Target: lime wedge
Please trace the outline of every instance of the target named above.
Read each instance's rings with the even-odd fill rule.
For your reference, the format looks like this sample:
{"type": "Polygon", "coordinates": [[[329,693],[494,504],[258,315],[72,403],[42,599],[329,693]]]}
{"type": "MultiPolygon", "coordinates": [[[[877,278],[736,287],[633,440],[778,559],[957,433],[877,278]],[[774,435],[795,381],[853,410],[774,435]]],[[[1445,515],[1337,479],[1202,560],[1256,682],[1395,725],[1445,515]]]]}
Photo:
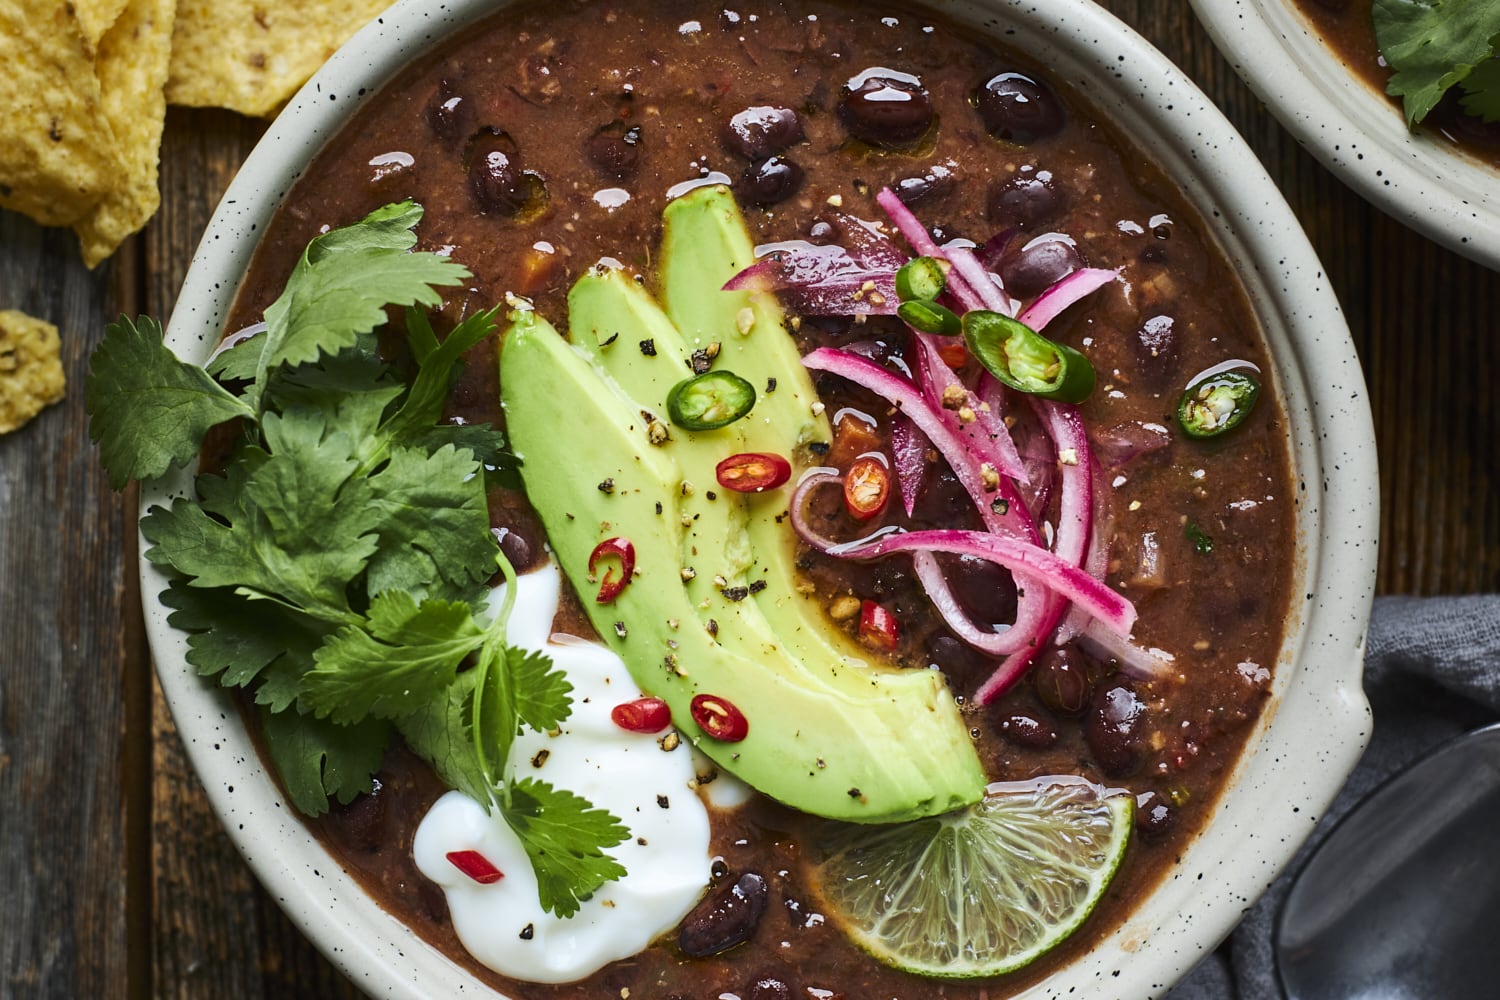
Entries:
{"type": "Polygon", "coordinates": [[[1024,967],[1071,935],[1092,912],[1120,865],[1133,823],[1133,798],[1127,794],[1113,794],[1079,778],[1052,778],[989,785],[984,799],[967,809],[938,817],[887,826],[837,825],[819,840],[813,875],[826,909],[858,945],[884,963],[925,976],[951,978],[995,977],[1024,967]]]}

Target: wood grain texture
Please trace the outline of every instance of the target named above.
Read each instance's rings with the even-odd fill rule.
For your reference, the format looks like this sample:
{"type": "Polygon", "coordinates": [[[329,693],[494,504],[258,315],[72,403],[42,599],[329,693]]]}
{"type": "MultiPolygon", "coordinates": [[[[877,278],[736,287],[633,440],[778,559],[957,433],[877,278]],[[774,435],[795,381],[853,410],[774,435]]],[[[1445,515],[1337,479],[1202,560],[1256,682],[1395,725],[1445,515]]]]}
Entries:
{"type": "Polygon", "coordinates": [[[126,658],[122,653],[126,598],[122,555],[128,525],[120,504],[111,498],[89,443],[81,400],[86,359],[101,330],[99,320],[112,299],[109,272],[89,273],[79,264],[43,268],[38,262],[77,260],[76,240],[68,231],[44,231],[17,217],[0,213],[0,301],[58,325],[68,396],[16,433],[0,437],[0,995],[56,997],[104,996],[127,975],[124,789],[133,776],[124,772],[126,658]]]}
{"type": "MultiPolygon", "coordinates": [[[[69,396],[20,433],[0,438],[0,998],[131,997],[236,998],[354,997],[358,994],[281,914],[238,857],[209,808],[147,668],[134,587],[133,500],[109,493],[88,444],[81,392],[87,354],[109,316],[124,309],[168,316],[194,247],[224,187],[264,126],[226,113],[172,111],[163,151],[163,209],[144,234],[97,274],[81,268],[73,237],[0,212],[0,308],[15,307],[49,318],[62,328],[69,396]]],[[[1376,211],[1303,152],[1218,56],[1184,0],[1102,0],[1189,74],[1244,135],[1301,220],[1342,303],[1367,375],[1381,459],[1381,592],[1429,594],[1500,590],[1500,353],[1493,318],[1500,313],[1500,277],[1425,240],[1376,211]]]]}

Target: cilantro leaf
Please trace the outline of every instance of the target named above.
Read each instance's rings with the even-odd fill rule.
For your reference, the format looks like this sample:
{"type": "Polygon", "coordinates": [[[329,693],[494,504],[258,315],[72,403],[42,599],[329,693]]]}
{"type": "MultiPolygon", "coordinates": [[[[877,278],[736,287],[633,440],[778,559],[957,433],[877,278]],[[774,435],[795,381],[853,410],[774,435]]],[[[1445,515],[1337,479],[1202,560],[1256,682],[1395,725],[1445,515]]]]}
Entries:
{"type": "Polygon", "coordinates": [[[467,603],[432,600],[417,601],[405,591],[386,591],[372,600],[366,624],[339,629],[315,653],[315,668],[302,679],[302,703],[320,716],[345,724],[368,716],[392,718],[408,714],[453,682],[459,663],[481,643],[484,633],[474,621],[467,603]]]}
{"type": "Polygon", "coordinates": [[[418,708],[396,720],[396,726],[412,751],[431,765],[445,784],[466,794],[489,811],[493,802],[494,792],[481,762],[474,752],[473,736],[466,720],[465,708],[472,696],[476,673],[471,670],[460,674],[447,688],[433,696],[418,708]]]}
{"type": "Polygon", "coordinates": [[[260,716],[267,748],[289,799],[298,810],[310,816],[318,816],[327,812],[330,797],[346,804],[362,793],[368,793],[373,787],[372,777],[381,765],[389,735],[389,725],[381,720],[367,720],[354,725],[343,726],[292,710],[277,712],[262,710],[260,716]]]}
{"type": "Polygon", "coordinates": [[[506,652],[506,665],[511,675],[517,714],[521,721],[537,732],[547,732],[557,729],[570,714],[572,686],[562,671],[556,669],[551,658],[539,652],[508,648],[506,652]]]}
{"type": "Polygon", "coordinates": [[[173,567],[198,587],[230,587],[247,596],[276,600],[334,624],[352,620],[347,591],[348,582],[359,574],[377,546],[376,536],[368,530],[369,481],[348,478],[355,464],[349,454],[352,443],[343,435],[322,436],[322,424],[268,414],[262,423],[275,454],[244,448],[245,458],[229,477],[200,477],[201,504],[180,497],[168,508],[152,507],[140,529],[153,546],[146,554],[153,563],[173,567]]]}
{"type": "Polygon", "coordinates": [[[1464,95],[1461,99],[1461,105],[1466,113],[1480,118],[1487,123],[1500,122],[1500,37],[1493,42],[1498,56],[1476,66],[1463,83],[1464,95]]]}
{"type": "Polygon", "coordinates": [[[272,604],[256,604],[226,589],[198,589],[177,578],[161,596],[163,604],[174,609],[167,622],[175,628],[189,633],[187,659],[203,677],[217,676],[224,687],[249,687],[268,667],[279,673],[292,668],[296,678],[313,665],[313,653],[323,640],[322,631],[309,629],[306,618],[272,604]]]}
{"type": "Polygon", "coordinates": [[[111,487],[119,490],[131,479],[152,479],[197,458],[205,434],[213,426],[235,418],[251,416],[251,410],[196,366],[180,361],[164,344],[160,324],[145,316],[133,321],[123,316],[107,327],[105,336],[91,357],[85,388],[90,438],[98,444],[111,487]]]}
{"type": "Polygon", "coordinates": [[[1373,0],[1372,17],[1378,48],[1393,70],[1386,92],[1402,98],[1409,127],[1424,119],[1449,88],[1464,81],[1476,67],[1497,55],[1497,38],[1500,34],[1500,5],[1493,0],[1373,0]]]}
{"type": "Polygon", "coordinates": [[[464,597],[493,574],[498,547],[490,526],[483,476],[471,453],[447,446],[430,455],[407,448],[394,449],[386,466],[369,480],[372,513],[380,539],[379,549],[370,560],[368,588],[372,594],[394,588],[453,598],[464,597]]]}
{"type": "Polygon", "coordinates": [[[442,302],[436,287],[462,284],[470,272],[440,254],[411,251],[417,240],[413,230],[423,214],[421,208],[411,201],[378,209],[360,222],[319,236],[309,244],[279,297],[265,310],[266,333],[246,343],[260,343],[253,395],[263,394],[269,372],[283,364],[295,365],[317,361],[320,355],[334,355],[355,342],[357,336],[383,326],[390,307],[424,306],[432,309],[442,302]]]}
{"type": "Polygon", "coordinates": [[[531,778],[510,781],[508,803],[502,805],[502,814],[521,842],[536,873],[541,907],[565,918],[577,913],[579,904],[606,882],[623,876],[626,870],[603,850],[623,842],[629,835],[628,829],[612,815],[572,793],[531,778]]]}

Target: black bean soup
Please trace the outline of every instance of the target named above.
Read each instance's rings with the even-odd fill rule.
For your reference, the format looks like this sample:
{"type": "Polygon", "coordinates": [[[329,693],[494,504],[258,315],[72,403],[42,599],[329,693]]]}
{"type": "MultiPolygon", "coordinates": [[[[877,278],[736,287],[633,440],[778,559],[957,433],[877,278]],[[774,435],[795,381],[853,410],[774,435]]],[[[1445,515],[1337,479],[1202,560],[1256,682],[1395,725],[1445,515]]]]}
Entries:
{"type": "MultiPolygon", "coordinates": [[[[714,818],[715,894],[750,872],[763,878],[769,905],[740,946],[708,959],[688,958],[671,934],[646,952],[569,986],[514,985],[468,959],[448,923],[442,893],[416,873],[410,843],[419,819],[443,789],[427,767],[402,748],[391,751],[376,790],[314,824],[321,838],[384,905],[481,978],[518,997],[848,998],[1001,997],[1044,977],[1115,927],[1173,866],[1208,815],[1267,695],[1289,607],[1295,501],[1282,416],[1270,377],[1247,427],[1207,443],[1170,433],[1177,398],[1197,373],[1232,358],[1267,369],[1268,359],[1236,278],[1183,197],[1152,163],[1044,68],[909,6],[815,2],[714,5],[670,0],[554,1],[516,6],[407,69],[363,106],[300,180],[266,234],[228,328],[258,320],[309,238],[392,201],[411,197],[422,203],[421,248],[447,248],[475,273],[471,287],[447,296],[439,325],[518,292],[563,328],[569,284],[602,256],[649,274],[663,207],[675,185],[701,180],[733,185],[758,243],[819,237],[828,206],[867,220],[882,219],[873,194],[890,185],[942,239],[984,239],[1014,226],[1024,235],[996,266],[1014,294],[1031,295],[1080,263],[1121,270],[1121,279],[1062,316],[1047,334],[1086,352],[1098,372],[1098,387],[1081,408],[1113,495],[1109,583],[1139,608],[1136,641],[1175,656],[1174,678],[1136,681],[1074,644],[1046,650],[1021,684],[982,710],[970,698],[994,665],[956,639],[929,605],[904,558],[856,566],[808,553],[802,564],[835,628],[852,630],[848,598],[878,600],[901,617],[901,643],[888,655],[912,669],[940,663],[964,706],[983,761],[995,780],[1073,773],[1135,794],[1137,833],[1107,897],[1082,931],[1028,970],[981,984],[924,980],[880,966],[853,947],[818,908],[801,867],[803,818],[765,800],[714,818]],[[878,99],[890,87],[908,94],[898,103],[878,99]]],[[[829,465],[887,444],[890,408],[860,388],[826,375],[816,384],[837,424],[829,465]]],[[[794,324],[801,349],[857,344],[878,359],[899,365],[911,342],[895,318],[810,319],[794,324]]],[[[953,558],[945,563],[960,599],[978,621],[1007,622],[1016,598],[1008,575],[988,564],[953,558]]],[[[496,488],[490,509],[507,554],[521,569],[543,558],[545,539],[523,493],[496,488]]],[[[453,420],[499,421],[494,344],[479,348],[450,399],[453,420]]],[[[893,503],[892,523],[967,527],[973,510],[941,459],[911,519],[893,503]]],[[[567,630],[591,634],[575,602],[560,614],[567,630]]]]}
{"type": "MultiPolygon", "coordinates": [[[[1324,40],[1345,65],[1383,94],[1392,72],[1378,50],[1371,15],[1373,0],[1293,0],[1294,4],[1315,24],[1324,40]]],[[[1430,135],[1439,137],[1486,163],[1500,169],[1500,123],[1486,123],[1477,116],[1466,113],[1460,103],[1461,87],[1456,87],[1449,90],[1423,121],[1422,128],[1430,135]]],[[[1393,105],[1399,109],[1400,99],[1391,98],[1393,105]]]]}

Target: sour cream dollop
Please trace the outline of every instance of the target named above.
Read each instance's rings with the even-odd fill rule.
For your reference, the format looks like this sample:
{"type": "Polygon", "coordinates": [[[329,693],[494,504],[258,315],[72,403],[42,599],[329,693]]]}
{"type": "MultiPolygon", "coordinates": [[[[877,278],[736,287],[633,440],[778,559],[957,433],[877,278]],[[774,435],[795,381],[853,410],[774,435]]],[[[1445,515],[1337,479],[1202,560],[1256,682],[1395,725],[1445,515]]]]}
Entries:
{"type": "MultiPolygon", "coordinates": [[[[559,600],[560,572],[551,564],[520,577],[507,637],[512,646],[546,652],[572,683],[572,713],[558,734],[550,736],[526,730],[517,739],[511,754],[512,773],[534,777],[575,793],[613,814],[631,831],[628,840],[608,850],[628,873],[601,888],[573,917],[563,919],[541,910],[536,879],[521,843],[497,812],[487,815],[478,803],[459,792],[449,792],[436,802],[417,829],[412,850],[420,872],[444,889],[454,929],[466,949],[479,961],[507,977],[541,983],[569,982],[587,976],[610,962],[635,955],[680,922],[697,901],[709,880],[709,813],[694,790],[694,759],[685,742],[666,752],[658,742],[662,734],[632,734],[610,721],[613,706],[642,696],[619,657],[604,646],[572,637],[549,635],[559,600]],[[504,874],[498,881],[482,886],[446,860],[450,851],[478,851],[504,874]]],[[[498,590],[490,604],[499,606],[498,590]]]]}

